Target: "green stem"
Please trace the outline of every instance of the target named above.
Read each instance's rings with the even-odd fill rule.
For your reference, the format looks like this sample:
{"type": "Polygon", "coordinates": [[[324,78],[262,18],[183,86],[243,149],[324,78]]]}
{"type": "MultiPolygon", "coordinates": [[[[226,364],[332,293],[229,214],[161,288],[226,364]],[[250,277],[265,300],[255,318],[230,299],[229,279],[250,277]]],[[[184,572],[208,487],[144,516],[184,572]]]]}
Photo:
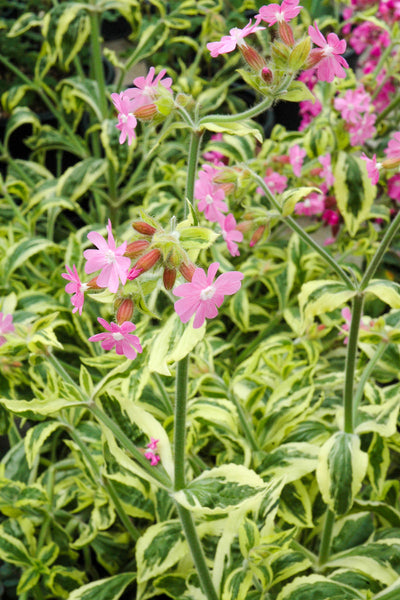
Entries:
{"type": "Polygon", "coordinates": [[[376,125],[377,125],[385,119],[389,113],[396,108],[400,103],[400,97],[398,94],[387,107],[379,114],[378,115],[376,121],[376,125]]]}
{"type": "Polygon", "coordinates": [[[175,415],[174,430],[174,454],[175,472],[174,490],[177,491],[185,487],[185,449],[186,427],[186,414],[187,392],[189,355],[177,362],[176,373],[175,415]]]}
{"type": "Polygon", "coordinates": [[[331,542],[333,529],[335,518],[334,512],[328,509],[325,516],[325,520],[322,534],[319,555],[319,565],[321,566],[325,564],[329,558],[331,542]]]}
{"type": "Polygon", "coordinates": [[[131,521],[122,506],[117,494],[111,481],[102,477],[100,469],[95,461],[86,445],[83,442],[80,437],[70,425],[64,423],[71,437],[78,447],[85,458],[92,473],[93,481],[106,489],[115,507],[117,513],[126,530],[135,542],[140,537],[140,533],[131,521]]]}
{"type": "Polygon", "coordinates": [[[166,390],[163,382],[159,374],[157,373],[153,373],[154,377],[154,380],[159,390],[162,397],[167,414],[173,414],[173,407],[170,399],[166,390]]]}
{"type": "Polygon", "coordinates": [[[281,207],[273,195],[264,181],[263,178],[250,169],[248,169],[254,178],[261,187],[272,205],[280,214],[285,223],[303,239],[307,245],[316,251],[324,261],[328,263],[350,290],[354,290],[355,286],[353,282],[350,278],[330,254],[325,251],[307,232],[303,230],[296,220],[289,216],[283,217],[281,207]]]}
{"type": "Polygon", "coordinates": [[[400,227],[400,212],[398,212],[396,216],[386,231],[375,254],[372,259],[360,283],[359,290],[365,290],[369,283],[371,279],[374,275],[386,251],[400,227]]]}
{"type": "Polygon", "coordinates": [[[364,369],[362,375],[360,379],[354,396],[353,405],[353,419],[356,426],[356,419],[358,406],[360,405],[363,396],[365,385],[375,366],[382,356],[386,349],[388,345],[388,341],[382,341],[377,347],[375,353],[370,360],[364,369]]]}
{"type": "Polygon", "coordinates": [[[352,434],[354,431],[354,407],[353,403],[354,395],[354,383],[355,369],[357,357],[357,350],[358,334],[361,320],[364,297],[364,293],[359,293],[353,298],[352,307],[352,313],[349,333],[345,369],[344,397],[343,399],[344,407],[344,432],[352,434]]]}
{"type": "Polygon", "coordinates": [[[197,170],[197,166],[199,155],[201,141],[203,132],[199,131],[192,131],[189,148],[188,167],[185,194],[184,215],[185,219],[187,215],[187,206],[186,199],[191,203],[193,203],[194,195],[194,189],[195,181],[197,170]]]}
{"type": "Polygon", "coordinates": [[[191,513],[185,508],[178,504],[177,505],[177,510],[193,559],[199,578],[202,589],[208,600],[219,600],[218,596],[215,590],[206,562],[205,556],[200,543],[191,513]]]}

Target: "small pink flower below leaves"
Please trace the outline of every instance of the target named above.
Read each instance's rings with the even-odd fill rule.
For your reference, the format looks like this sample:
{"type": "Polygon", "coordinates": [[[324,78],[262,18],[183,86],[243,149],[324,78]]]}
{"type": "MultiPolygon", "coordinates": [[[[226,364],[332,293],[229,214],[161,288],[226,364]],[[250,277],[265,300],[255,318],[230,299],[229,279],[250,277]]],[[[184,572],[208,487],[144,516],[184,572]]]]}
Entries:
{"type": "Polygon", "coordinates": [[[112,225],[110,219],[107,226],[108,236],[108,243],[98,232],[90,232],[87,237],[98,248],[97,250],[91,249],[85,250],[83,254],[87,261],[85,265],[85,272],[89,274],[96,271],[101,270],[101,272],[97,278],[97,285],[101,288],[108,288],[113,293],[117,292],[120,280],[123,286],[126,282],[130,264],[130,258],[123,256],[126,250],[127,242],[126,241],[117,248],[115,242],[112,232],[112,225]]]}
{"type": "Polygon", "coordinates": [[[226,216],[221,215],[221,218],[219,219],[219,223],[221,227],[223,237],[226,242],[228,250],[232,256],[239,256],[240,254],[238,247],[237,242],[242,242],[243,238],[243,233],[236,228],[237,224],[233,214],[230,213],[226,216]]]}
{"type": "Polygon", "coordinates": [[[151,466],[156,466],[160,460],[160,455],[159,457],[156,453],[159,440],[152,437],[150,438],[150,442],[151,443],[147,444],[147,448],[149,448],[149,450],[145,452],[144,456],[149,460],[150,460],[151,466]]]}
{"type": "Polygon", "coordinates": [[[396,159],[396,160],[400,159],[400,132],[395,132],[393,135],[392,139],[389,141],[388,146],[385,150],[385,154],[386,154],[388,159],[396,159]]]}
{"type": "Polygon", "coordinates": [[[66,264],[67,273],[63,273],[61,276],[65,279],[69,281],[65,287],[65,291],[70,294],[72,294],[71,298],[71,302],[74,307],[72,311],[74,313],[79,310],[79,314],[81,315],[84,302],[84,293],[89,287],[87,283],[82,283],[77,272],[75,264],[72,271],[66,264]]]}
{"type": "Polygon", "coordinates": [[[196,329],[202,326],[206,318],[215,318],[218,314],[218,308],[223,304],[224,296],[233,294],[239,290],[241,286],[241,281],[245,275],[237,271],[229,272],[220,275],[214,283],[214,278],[219,266],[219,262],[214,262],[209,266],[207,276],[202,268],[196,268],[191,282],[179,286],[173,290],[173,294],[182,298],[175,303],[174,308],[183,323],[188,322],[193,315],[195,315],[193,326],[196,329]]]}
{"type": "Polygon", "coordinates": [[[13,333],[15,329],[13,323],[12,324],[13,316],[10,314],[4,315],[1,311],[0,314],[0,346],[4,344],[6,341],[6,339],[3,334],[13,333]]]}
{"type": "Polygon", "coordinates": [[[131,333],[137,328],[132,322],[126,321],[119,325],[113,322],[109,323],[106,320],[99,317],[98,321],[107,331],[103,332],[90,337],[89,341],[94,342],[101,341],[101,347],[107,351],[113,349],[115,346],[116,353],[132,360],[136,358],[137,353],[141,353],[143,349],[137,336],[131,333]]]}
{"type": "Polygon", "coordinates": [[[294,176],[300,177],[304,158],[306,155],[306,151],[297,144],[289,148],[289,155],[290,163],[293,169],[294,176]]]}

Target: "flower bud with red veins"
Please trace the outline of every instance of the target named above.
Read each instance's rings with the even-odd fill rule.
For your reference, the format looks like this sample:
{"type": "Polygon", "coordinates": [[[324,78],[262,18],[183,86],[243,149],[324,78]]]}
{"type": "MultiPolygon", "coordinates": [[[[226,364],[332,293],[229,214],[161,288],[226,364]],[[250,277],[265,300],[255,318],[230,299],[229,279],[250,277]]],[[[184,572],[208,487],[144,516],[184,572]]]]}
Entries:
{"type": "Polygon", "coordinates": [[[388,169],[393,169],[399,166],[400,164],[400,158],[396,158],[392,157],[394,158],[389,158],[382,161],[381,164],[383,168],[388,169]]]}
{"type": "Polygon", "coordinates": [[[176,274],[176,269],[171,269],[167,267],[164,268],[163,277],[163,282],[166,290],[171,290],[173,287],[175,283],[177,272],[176,274]]]}
{"type": "Polygon", "coordinates": [[[104,289],[97,285],[97,276],[93,278],[88,282],[87,281],[87,285],[89,289],[104,289]]]}
{"type": "Polygon", "coordinates": [[[133,268],[142,272],[147,271],[153,267],[157,263],[161,257],[161,251],[155,248],[151,250],[147,253],[141,256],[136,263],[133,268]]]}
{"type": "Polygon", "coordinates": [[[261,70],[266,66],[266,62],[264,58],[253,48],[246,44],[238,46],[241,52],[243,57],[247,63],[251,68],[257,72],[261,70]]]}
{"type": "Polygon", "coordinates": [[[117,324],[120,325],[124,322],[130,321],[133,315],[134,310],[134,306],[133,301],[129,298],[124,298],[119,305],[116,316],[117,324]]]}
{"type": "Polygon", "coordinates": [[[143,121],[149,121],[153,119],[154,117],[158,112],[157,108],[155,104],[147,104],[149,105],[142,106],[135,110],[134,115],[139,119],[143,121]]]}
{"type": "Polygon", "coordinates": [[[139,221],[137,222],[132,223],[132,227],[139,233],[146,235],[153,236],[157,229],[148,223],[143,221],[139,221]]]}
{"type": "Polygon", "coordinates": [[[124,256],[126,256],[130,258],[135,258],[137,257],[145,251],[149,247],[150,243],[149,241],[144,239],[140,239],[128,244],[125,251],[124,256]]]}
{"type": "Polygon", "coordinates": [[[295,42],[292,30],[289,24],[284,21],[280,21],[282,22],[279,22],[278,29],[279,35],[283,42],[288,46],[293,47],[295,43],[295,42]]]}
{"type": "Polygon", "coordinates": [[[196,268],[194,264],[190,262],[191,263],[185,263],[183,261],[179,267],[179,270],[182,275],[186,280],[186,281],[191,282],[194,273],[196,268]]]}
{"type": "Polygon", "coordinates": [[[265,230],[266,226],[264,225],[261,226],[260,225],[254,233],[250,241],[250,247],[253,247],[261,238],[265,230]]]}

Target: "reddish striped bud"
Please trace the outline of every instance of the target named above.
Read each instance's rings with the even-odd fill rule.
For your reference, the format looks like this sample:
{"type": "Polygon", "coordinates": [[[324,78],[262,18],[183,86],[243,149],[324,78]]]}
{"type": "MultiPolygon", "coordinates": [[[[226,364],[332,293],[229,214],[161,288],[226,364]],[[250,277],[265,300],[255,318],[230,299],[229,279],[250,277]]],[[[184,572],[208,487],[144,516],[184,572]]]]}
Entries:
{"type": "Polygon", "coordinates": [[[93,278],[88,282],[87,281],[87,285],[89,289],[104,289],[97,285],[97,276],[93,278]]]}
{"type": "Polygon", "coordinates": [[[143,272],[150,269],[158,262],[161,257],[161,251],[158,249],[152,249],[147,253],[141,256],[138,260],[134,266],[134,269],[139,270],[143,272]]]}
{"type": "Polygon", "coordinates": [[[236,227],[236,229],[242,232],[242,233],[247,232],[253,227],[253,222],[249,220],[246,220],[239,222],[236,227]]]}
{"type": "Polygon", "coordinates": [[[243,57],[249,66],[254,70],[258,72],[263,69],[266,65],[266,61],[255,49],[250,46],[246,44],[239,45],[239,48],[243,57]]]}
{"type": "Polygon", "coordinates": [[[130,258],[136,258],[146,250],[150,244],[149,240],[141,239],[133,242],[127,245],[124,255],[130,258]]]}
{"type": "Polygon", "coordinates": [[[132,223],[132,227],[139,233],[146,235],[152,236],[156,232],[156,228],[146,222],[142,221],[140,221],[132,223]]]}
{"type": "Polygon", "coordinates": [[[170,290],[174,286],[176,278],[177,272],[176,274],[176,269],[171,269],[167,267],[164,268],[163,277],[163,282],[166,290],[170,290]]]}
{"type": "Polygon", "coordinates": [[[185,263],[183,261],[179,267],[179,271],[187,281],[190,282],[192,281],[192,278],[196,268],[194,264],[190,262],[191,263],[185,263]]]}
{"type": "Polygon", "coordinates": [[[283,42],[288,46],[293,47],[295,43],[295,42],[292,30],[289,24],[284,21],[280,21],[279,24],[278,29],[279,35],[283,42]]]}
{"type": "Polygon", "coordinates": [[[129,298],[124,298],[120,304],[117,311],[116,318],[118,325],[120,325],[126,321],[130,321],[133,315],[134,310],[134,306],[133,301],[129,298]]]}
{"type": "Polygon", "coordinates": [[[135,117],[136,117],[144,121],[148,121],[152,120],[154,116],[158,113],[157,106],[154,104],[147,104],[149,105],[142,106],[135,110],[134,113],[135,117]]]}
{"type": "Polygon", "coordinates": [[[400,164],[400,158],[396,158],[392,157],[394,158],[390,158],[383,160],[381,164],[383,168],[388,169],[392,169],[398,167],[400,164]]]}
{"type": "Polygon", "coordinates": [[[258,227],[256,231],[254,233],[250,241],[250,247],[253,247],[261,238],[265,230],[266,226],[265,225],[261,225],[263,226],[258,227]]]}

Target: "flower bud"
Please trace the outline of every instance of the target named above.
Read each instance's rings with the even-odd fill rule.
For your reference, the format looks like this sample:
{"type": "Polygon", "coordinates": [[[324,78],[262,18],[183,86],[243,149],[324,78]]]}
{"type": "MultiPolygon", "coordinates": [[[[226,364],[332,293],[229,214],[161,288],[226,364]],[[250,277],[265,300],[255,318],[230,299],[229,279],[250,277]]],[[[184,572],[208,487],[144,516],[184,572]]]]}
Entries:
{"type": "Polygon", "coordinates": [[[124,298],[119,305],[116,316],[117,324],[120,325],[126,321],[130,321],[133,315],[134,310],[134,306],[133,301],[129,298],[124,298]]]}
{"type": "Polygon", "coordinates": [[[183,261],[179,267],[179,270],[182,275],[186,280],[186,281],[191,282],[194,273],[196,268],[194,264],[190,262],[185,264],[183,261]]]}
{"type": "Polygon", "coordinates": [[[282,22],[279,22],[278,31],[280,37],[284,43],[288,46],[293,47],[295,43],[295,42],[292,30],[289,24],[284,21],[280,21],[282,22]]]}
{"type": "Polygon", "coordinates": [[[168,290],[172,289],[175,283],[177,272],[176,274],[176,269],[171,269],[167,267],[164,268],[163,277],[163,281],[165,289],[168,290]]]}
{"type": "Polygon", "coordinates": [[[273,74],[271,70],[267,67],[264,67],[261,72],[261,76],[264,82],[268,84],[271,84],[273,80],[273,74]]]}
{"type": "Polygon", "coordinates": [[[149,121],[153,119],[154,117],[158,112],[157,108],[155,104],[147,104],[149,105],[142,106],[137,109],[136,109],[134,113],[137,118],[144,121],[149,121]]]}
{"type": "Polygon", "coordinates": [[[126,256],[130,258],[136,258],[146,250],[150,244],[149,240],[141,239],[128,244],[125,251],[124,256],[126,256]]]}
{"type": "Polygon", "coordinates": [[[148,223],[143,221],[139,221],[137,222],[132,223],[132,227],[138,232],[144,235],[148,235],[153,236],[157,229],[148,223]]]}
{"type": "Polygon", "coordinates": [[[259,71],[266,67],[266,62],[264,58],[253,48],[247,44],[243,44],[239,46],[239,48],[243,57],[249,66],[254,70],[258,72],[259,71]]]}
{"type": "Polygon", "coordinates": [[[253,247],[261,238],[265,230],[266,226],[264,225],[260,226],[259,226],[254,233],[250,241],[250,247],[253,247]]]}
{"type": "Polygon", "coordinates": [[[161,251],[155,248],[151,250],[147,253],[141,256],[136,263],[133,268],[137,270],[141,270],[143,272],[148,270],[154,266],[158,262],[161,257],[161,251]]]}
{"type": "Polygon", "coordinates": [[[386,159],[381,162],[381,166],[386,169],[393,169],[399,166],[400,164],[400,158],[389,158],[387,159],[386,159]]]}
{"type": "Polygon", "coordinates": [[[87,283],[88,289],[104,289],[97,285],[97,276],[93,278],[88,282],[87,283]]]}

